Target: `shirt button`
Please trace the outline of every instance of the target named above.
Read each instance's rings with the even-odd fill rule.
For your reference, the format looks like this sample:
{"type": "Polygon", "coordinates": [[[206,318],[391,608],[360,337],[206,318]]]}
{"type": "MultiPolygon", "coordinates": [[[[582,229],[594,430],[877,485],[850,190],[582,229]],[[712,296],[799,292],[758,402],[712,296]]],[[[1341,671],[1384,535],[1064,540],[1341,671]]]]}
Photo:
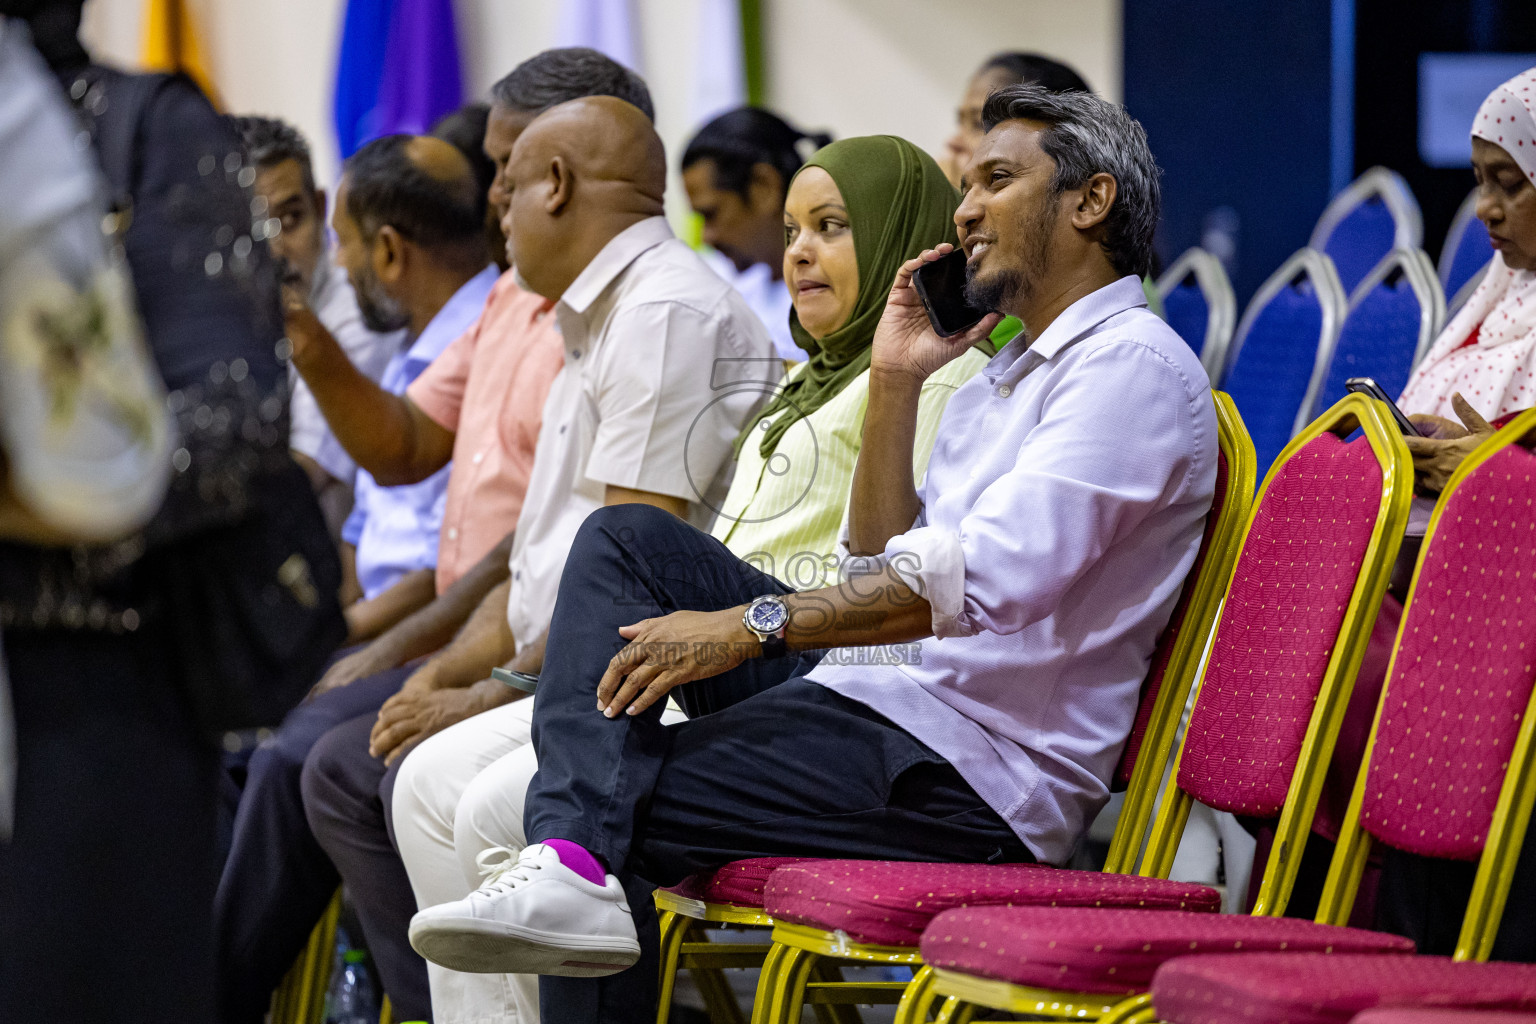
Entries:
{"type": "Polygon", "coordinates": [[[573,359],[579,360],[582,356],[582,352],[579,350],[573,350],[572,355],[573,359]]]}
{"type": "Polygon", "coordinates": [[[1007,385],[1002,385],[998,387],[997,392],[1000,397],[1005,399],[1011,395],[1011,388],[1007,385]]]}
{"type": "Polygon", "coordinates": [[[472,463],[478,465],[483,461],[484,456],[484,452],[476,452],[472,458],[472,463]]]}
{"type": "Polygon", "coordinates": [[[456,540],[458,536],[458,532],[457,528],[450,527],[447,532],[448,538],[451,540],[456,540]]]}

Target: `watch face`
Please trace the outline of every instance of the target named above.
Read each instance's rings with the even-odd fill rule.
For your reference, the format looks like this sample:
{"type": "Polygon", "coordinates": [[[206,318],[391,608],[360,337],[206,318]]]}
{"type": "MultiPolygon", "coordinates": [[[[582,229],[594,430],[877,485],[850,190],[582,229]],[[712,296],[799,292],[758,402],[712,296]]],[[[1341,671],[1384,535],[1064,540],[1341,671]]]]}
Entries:
{"type": "Polygon", "coordinates": [[[750,626],[759,633],[768,634],[776,633],[786,625],[788,614],[787,608],[780,598],[757,602],[748,612],[750,626]]]}

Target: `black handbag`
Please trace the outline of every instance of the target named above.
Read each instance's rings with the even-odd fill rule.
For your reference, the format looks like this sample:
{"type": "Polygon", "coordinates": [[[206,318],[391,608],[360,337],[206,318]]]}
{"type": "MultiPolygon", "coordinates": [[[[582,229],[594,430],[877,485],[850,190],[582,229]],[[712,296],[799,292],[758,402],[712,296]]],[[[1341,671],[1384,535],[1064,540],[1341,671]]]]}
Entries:
{"type": "Polygon", "coordinates": [[[68,628],[138,633],[166,646],[166,658],[200,725],[213,732],[272,725],[301,700],[346,635],[339,603],[340,561],[307,477],[287,453],[287,366],[275,271],[264,240],[262,211],[247,189],[251,179],[234,132],[185,76],[132,74],[93,66],[65,84],[90,133],[115,204],[114,215],[149,346],[168,389],[181,437],[166,503],[140,535],[117,545],[66,552],[33,549],[28,559],[10,558],[0,624],[19,629],[68,628]],[[17,582],[31,589],[30,601],[15,602],[17,582]]]}

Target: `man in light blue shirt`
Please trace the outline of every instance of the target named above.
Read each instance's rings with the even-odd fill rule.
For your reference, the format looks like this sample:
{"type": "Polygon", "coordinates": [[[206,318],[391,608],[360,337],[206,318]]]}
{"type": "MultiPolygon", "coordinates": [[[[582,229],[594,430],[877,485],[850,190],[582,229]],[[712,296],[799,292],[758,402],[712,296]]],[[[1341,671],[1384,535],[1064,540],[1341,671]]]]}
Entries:
{"type": "MultiPolygon", "coordinates": [[[[355,549],[356,578],[365,601],[372,600],[397,583],[409,572],[435,569],[451,463],[417,484],[381,487],[366,470],[357,470],[354,491],[354,506],[342,529],[342,540],[355,549]]],[[[409,347],[393,356],[381,376],[380,386],[392,394],[403,395],[407,387],[450,344],[475,323],[498,276],[498,269],[491,264],[463,284],[427,325],[409,347]]],[[[327,435],[321,446],[341,448],[333,435],[327,435]]]]}
{"type": "Polygon", "coordinates": [[[1195,557],[1214,492],[1218,436],[1209,383],[1195,355],[1146,305],[1139,278],[1148,267],[1159,202],[1157,171],[1141,127],[1121,108],[1092,95],[1018,86],[995,91],[985,109],[989,131],[966,171],[965,198],[956,213],[972,305],[1016,315],[1027,326],[948,404],[921,490],[909,473],[922,383],[997,326],[996,312],[950,339],[935,335],[912,286],[913,271],[950,251],[948,244],[902,266],[873,343],[868,408],[849,507],[848,548],[863,564],[839,586],[798,594],[673,517],[634,505],[599,510],[581,526],[562,576],[532,723],[539,768],[526,797],[526,847],[465,899],[420,911],[411,925],[412,944],[427,958],[457,970],[540,973],[543,1021],[641,1022],[655,1016],[657,941],[650,889],[743,857],[783,855],[977,862],[1064,862],[1108,793],[1108,781],[1133,722],[1140,682],[1195,557]],[[669,691],[690,719],[664,727],[659,717],[669,691]]]}

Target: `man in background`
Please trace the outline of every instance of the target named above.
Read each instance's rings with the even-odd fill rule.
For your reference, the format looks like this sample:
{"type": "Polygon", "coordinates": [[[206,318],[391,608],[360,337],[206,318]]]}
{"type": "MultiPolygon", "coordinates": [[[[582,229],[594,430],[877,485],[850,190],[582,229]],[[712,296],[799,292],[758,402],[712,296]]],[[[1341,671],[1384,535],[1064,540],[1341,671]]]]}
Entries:
{"type": "MultiPolygon", "coordinates": [[[[243,970],[241,991],[226,991],[226,1020],[258,1020],[268,993],[301,947],[337,885],[337,872],[304,821],[299,788],[300,771],[314,743],[334,726],[378,710],[392,698],[401,749],[464,716],[468,685],[485,677],[483,671],[461,680],[463,665],[437,655],[509,573],[508,558],[532,467],[547,395],[566,358],[551,301],[521,289],[508,273],[495,284],[476,322],[401,395],[387,393],[352,368],[340,348],[302,309],[289,312],[295,364],[308,381],[338,440],[385,485],[418,481],[452,463],[438,552],[437,595],[432,602],[338,662],[263,750],[270,776],[260,798],[268,816],[250,862],[227,867],[220,901],[238,886],[268,919],[243,934],[243,949],[226,948],[222,954],[243,970]]],[[[483,147],[499,171],[488,198],[502,212],[508,200],[501,177],[513,145],[525,127],[546,108],[587,95],[618,96],[651,116],[652,106],[645,84],[633,73],[589,48],[546,50],[520,65],[496,84],[483,147]]],[[[404,946],[409,962],[392,962],[374,951],[399,1016],[427,1000],[425,966],[404,946]]],[[[409,894],[402,868],[397,880],[380,876],[371,882],[386,897],[393,883],[409,894]]],[[[372,796],[394,784],[392,771],[376,782],[372,796]]]]}
{"type": "Polygon", "coordinates": [[[702,241],[716,252],[707,261],[742,294],[770,332],[777,352],[786,362],[802,362],[808,356],[794,341],[789,326],[791,303],[783,272],[785,244],[784,205],[789,183],[809,156],[833,140],[827,133],[804,133],[768,110],[743,106],[720,115],[700,129],[687,146],[681,161],[682,179],[693,211],[702,219],[702,241]]]}
{"type": "MultiPolygon", "coordinates": [[[[484,257],[482,193],[466,158],[452,146],[436,138],[396,135],[370,142],[346,162],[334,213],[339,278],[344,272],[365,320],[401,326],[412,343],[386,370],[385,385],[396,394],[476,321],[499,275],[484,257]]],[[[286,944],[272,945],[269,937],[312,928],[315,915],[304,900],[290,901],[290,875],[311,860],[326,868],[325,855],[306,842],[293,774],[285,771],[285,747],[303,744],[314,704],[306,703],[288,715],[274,740],[252,754],[234,823],[232,847],[218,891],[216,913],[227,1019],[259,1020],[270,992],[293,954],[286,944]]],[[[438,537],[449,481],[447,468],[406,486],[380,487],[366,471],[358,474],[358,503],[348,524],[348,537],[357,542],[357,574],[369,597],[348,610],[354,638],[371,635],[430,602],[435,596],[438,537]]],[[[346,689],[334,698],[376,706],[399,678],[346,689]]],[[[308,321],[312,333],[325,329],[297,295],[289,293],[289,321],[308,321]]]]}
{"type": "MultiPolygon", "coordinates": [[[[471,163],[483,194],[487,196],[496,176],[496,164],[484,151],[484,139],[490,115],[490,104],[477,102],[469,104],[445,116],[433,125],[429,134],[451,144],[460,150],[471,163]]],[[[485,215],[485,234],[488,256],[503,272],[511,267],[506,254],[506,240],[500,229],[500,211],[487,201],[485,215]]]]}
{"type": "Polygon", "coordinates": [[[1008,86],[1037,84],[1053,92],[1072,91],[1091,92],[1089,85],[1075,70],[1065,64],[1040,54],[1020,52],[1002,52],[994,55],[978,68],[969,81],[956,112],[955,132],[945,143],[945,151],[938,161],[954,185],[961,187],[961,175],[984,136],[982,113],[987,97],[994,91],[1008,86]]]}
{"type": "MultiPolygon", "coordinates": [[[[481,765],[527,743],[532,703],[490,675],[499,664],[536,675],[543,660],[543,638],[571,539],[588,514],[604,505],[650,505],[682,519],[698,511],[704,491],[730,462],[733,443],[761,397],[761,389],[727,386],[776,363],[768,334],[744,300],[671,233],[662,214],[666,169],[662,145],[644,111],[614,97],[592,97],[561,104],[536,119],[518,139],[501,179],[512,202],[502,224],[526,287],[554,303],[565,348],[565,367],[552,389],[511,557],[511,577],[488,595],[462,632],[375,715],[355,717],[318,740],[303,769],[304,808],[314,834],[340,870],[393,998],[387,962],[412,957],[406,930],[415,908],[408,879],[387,829],[399,763],[415,742],[470,717],[485,727],[463,745],[465,761],[481,765]],[[424,694],[434,693],[453,713],[423,713],[424,694]]],[[[431,978],[435,1019],[453,1024],[525,1019],[533,1001],[531,985],[434,972],[431,978]]]]}
{"type": "MultiPolygon", "coordinates": [[[[235,119],[249,160],[256,168],[255,193],[266,205],[267,218],[277,221],[281,230],[268,240],[285,287],[301,294],[356,367],[371,380],[378,381],[389,359],[400,351],[405,335],[400,325],[366,317],[360,310],[347,276],[331,265],[325,233],[327,194],[315,183],[310,146],[294,127],[273,117],[247,116],[235,119]]],[[[309,475],[334,533],[339,535],[341,523],[352,504],[355,464],[341,447],[330,441],[332,435],[306,383],[290,368],[292,387],[290,407],[290,447],[296,459],[309,475]]]]}

